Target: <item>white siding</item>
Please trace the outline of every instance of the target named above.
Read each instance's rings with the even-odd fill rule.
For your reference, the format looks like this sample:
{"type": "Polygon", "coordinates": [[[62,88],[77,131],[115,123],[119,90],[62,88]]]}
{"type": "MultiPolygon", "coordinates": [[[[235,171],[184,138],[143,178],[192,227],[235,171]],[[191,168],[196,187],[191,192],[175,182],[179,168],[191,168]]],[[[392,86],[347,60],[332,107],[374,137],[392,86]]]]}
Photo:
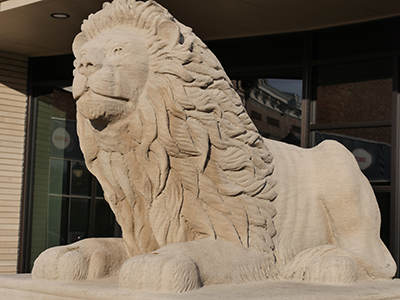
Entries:
{"type": "Polygon", "coordinates": [[[20,208],[22,185],[22,180],[24,144],[25,119],[26,113],[26,102],[27,58],[17,55],[8,53],[0,52],[0,273],[16,273],[18,249],[20,218],[20,208]]]}

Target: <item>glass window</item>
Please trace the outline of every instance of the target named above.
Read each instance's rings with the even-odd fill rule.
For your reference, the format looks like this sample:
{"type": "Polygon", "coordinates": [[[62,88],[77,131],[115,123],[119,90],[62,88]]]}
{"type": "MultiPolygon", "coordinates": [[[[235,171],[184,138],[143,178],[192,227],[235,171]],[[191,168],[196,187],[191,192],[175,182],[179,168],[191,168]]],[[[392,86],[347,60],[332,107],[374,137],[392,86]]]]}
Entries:
{"type": "Polygon", "coordinates": [[[383,242],[389,247],[390,243],[390,230],[391,232],[390,223],[390,193],[387,193],[379,192],[375,194],[381,213],[381,224],[380,235],[383,242]]]}
{"type": "Polygon", "coordinates": [[[71,175],[71,195],[90,196],[91,194],[92,176],[91,174],[86,167],[85,163],[83,162],[72,162],[71,175]]]}
{"type": "Polygon", "coordinates": [[[49,193],[51,194],[68,195],[70,186],[69,181],[70,183],[70,161],[60,159],[52,158],[50,161],[49,184],[49,193]]]}
{"type": "MultiPolygon", "coordinates": [[[[317,68],[317,85],[314,93],[316,101],[313,103],[315,124],[310,126],[314,145],[328,139],[335,140],[344,145],[354,156],[361,170],[368,179],[375,190],[375,194],[380,208],[382,217],[381,238],[388,246],[390,230],[390,202],[392,134],[391,122],[392,118],[392,62],[390,58],[385,60],[365,61],[321,66],[317,68]]],[[[333,54],[332,49],[326,46],[327,54],[333,54]]],[[[334,50],[338,48],[344,49],[342,45],[334,46],[334,50]]],[[[318,45],[323,47],[321,39],[318,45]]]]}
{"type": "Polygon", "coordinates": [[[390,60],[371,61],[372,62],[325,66],[318,68],[318,85],[316,91],[317,106],[316,119],[316,123],[331,123],[354,122],[366,121],[387,120],[391,120],[392,79],[391,78],[392,66],[390,60]]]}
{"type": "Polygon", "coordinates": [[[47,242],[47,247],[52,247],[67,244],[68,238],[68,226],[69,204],[69,198],[60,196],[49,196],[48,207],[47,242]]]}
{"type": "Polygon", "coordinates": [[[115,217],[104,198],[102,190],[95,178],[88,170],[85,165],[83,155],[79,147],[79,141],[76,131],[76,113],[75,102],[70,92],[59,88],[54,88],[52,92],[39,95],[35,98],[37,105],[37,113],[36,134],[34,158],[33,205],[31,243],[30,253],[31,261],[31,266],[38,255],[47,248],[71,243],[89,237],[107,237],[114,236],[115,217]]]}
{"type": "Polygon", "coordinates": [[[72,243],[85,238],[89,237],[89,227],[90,205],[90,199],[86,198],[70,198],[69,230],[68,243],[72,243]]]}
{"type": "Polygon", "coordinates": [[[326,139],[334,139],[346,146],[354,155],[362,171],[372,183],[385,182],[390,183],[391,147],[392,92],[392,67],[391,60],[375,60],[377,61],[359,62],[322,66],[317,69],[316,106],[316,123],[313,128],[314,145],[326,139]]]}
{"type": "Polygon", "coordinates": [[[282,141],[300,146],[301,122],[301,110],[302,80],[294,79],[264,78],[258,78],[254,79],[243,79],[234,81],[236,88],[249,115],[262,136],[268,138],[282,141]]]}
{"type": "Polygon", "coordinates": [[[100,199],[96,199],[95,214],[95,222],[93,236],[96,237],[101,237],[105,235],[111,236],[114,234],[115,230],[115,217],[111,210],[110,211],[109,204],[103,199],[98,198],[100,199]]]}
{"type": "Polygon", "coordinates": [[[345,26],[335,27],[318,31],[315,34],[315,57],[319,59],[348,56],[359,56],[363,54],[379,53],[380,52],[392,51],[400,48],[400,41],[397,37],[400,29],[400,19],[392,19],[388,19],[379,21],[374,21],[345,26]]]}
{"type": "Polygon", "coordinates": [[[207,41],[207,45],[220,61],[227,73],[247,71],[252,73],[266,66],[281,64],[297,63],[301,63],[303,59],[303,50],[304,38],[302,33],[288,33],[286,34],[274,35],[220,40],[207,41]]]}

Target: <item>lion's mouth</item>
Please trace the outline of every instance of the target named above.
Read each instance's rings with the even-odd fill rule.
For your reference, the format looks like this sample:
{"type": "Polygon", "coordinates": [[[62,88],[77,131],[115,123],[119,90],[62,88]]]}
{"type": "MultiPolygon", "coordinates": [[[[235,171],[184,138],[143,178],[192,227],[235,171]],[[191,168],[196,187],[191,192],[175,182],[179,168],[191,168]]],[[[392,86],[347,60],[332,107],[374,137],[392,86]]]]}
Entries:
{"type": "Polygon", "coordinates": [[[125,102],[129,101],[129,99],[124,97],[118,96],[114,96],[98,93],[100,92],[94,92],[93,90],[89,89],[83,94],[83,95],[79,97],[77,101],[96,101],[94,102],[101,101],[125,101],[125,102]]]}
{"type": "Polygon", "coordinates": [[[122,117],[127,109],[127,105],[128,99],[121,97],[114,97],[106,96],[96,93],[92,91],[86,91],[77,101],[77,108],[79,113],[86,118],[89,119],[96,128],[104,128],[108,124],[116,121],[122,117]]]}

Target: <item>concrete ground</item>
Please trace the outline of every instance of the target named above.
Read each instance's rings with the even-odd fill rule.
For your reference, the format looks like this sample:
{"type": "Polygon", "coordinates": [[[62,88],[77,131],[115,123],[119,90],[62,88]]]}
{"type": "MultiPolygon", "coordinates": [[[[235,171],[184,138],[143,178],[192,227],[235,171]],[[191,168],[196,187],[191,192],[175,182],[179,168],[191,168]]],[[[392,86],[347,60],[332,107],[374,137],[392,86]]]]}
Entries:
{"type": "Polygon", "coordinates": [[[250,300],[273,299],[298,300],[302,299],[312,300],[317,299],[348,300],[360,299],[377,300],[400,299],[400,280],[376,281],[361,282],[354,285],[332,285],[282,281],[269,281],[250,283],[238,285],[207,286],[195,291],[181,294],[149,293],[117,289],[117,277],[99,280],[76,282],[66,282],[39,280],[32,280],[30,274],[22,274],[18,275],[0,275],[0,299],[59,300],[86,299],[107,300],[157,300],[239,300],[243,299],[250,300]]]}

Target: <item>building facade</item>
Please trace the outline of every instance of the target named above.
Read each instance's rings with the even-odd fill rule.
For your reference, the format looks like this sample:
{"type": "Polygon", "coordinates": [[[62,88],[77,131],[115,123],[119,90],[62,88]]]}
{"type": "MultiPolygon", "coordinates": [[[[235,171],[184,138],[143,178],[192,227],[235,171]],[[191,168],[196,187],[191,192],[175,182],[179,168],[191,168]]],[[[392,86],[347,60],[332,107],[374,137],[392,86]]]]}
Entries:
{"type": "MultiPolygon", "coordinates": [[[[400,259],[400,87],[400,17],[391,17],[373,21],[317,29],[257,36],[206,40],[206,43],[219,59],[233,82],[249,114],[263,136],[306,147],[311,147],[326,139],[334,139],[345,145],[355,156],[361,169],[370,181],[381,209],[382,221],[381,235],[398,263],[400,259]]],[[[53,246],[68,244],[87,237],[120,236],[120,230],[102,194],[101,188],[96,180],[86,169],[76,134],[75,102],[71,95],[73,57],[68,50],[62,55],[22,55],[23,51],[3,51],[0,45],[0,273],[30,272],[34,260],[41,251],[53,246]]]]}

